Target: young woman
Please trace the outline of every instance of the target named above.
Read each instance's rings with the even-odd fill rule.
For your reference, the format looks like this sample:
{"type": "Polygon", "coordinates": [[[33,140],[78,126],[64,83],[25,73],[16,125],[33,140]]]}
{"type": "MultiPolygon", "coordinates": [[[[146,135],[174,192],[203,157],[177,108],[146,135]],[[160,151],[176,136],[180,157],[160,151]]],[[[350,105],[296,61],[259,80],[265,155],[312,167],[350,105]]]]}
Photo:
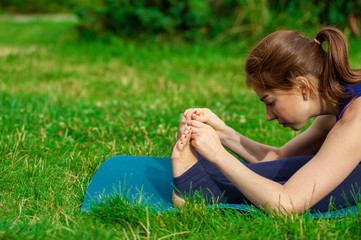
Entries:
{"type": "Polygon", "coordinates": [[[320,30],[313,41],[294,31],[277,31],[264,38],[249,54],[246,64],[246,84],[251,87],[265,105],[268,120],[277,120],[279,124],[297,131],[303,128],[310,118],[318,116],[309,128],[280,148],[265,145],[247,138],[229,127],[210,110],[196,108],[186,110],[180,126],[178,139],[172,154],[174,185],[173,199],[176,206],[181,206],[184,202],[184,196],[199,191],[206,200],[230,203],[250,203],[260,208],[283,212],[326,211],[332,206],[338,208],[356,204],[360,194],[361,174],[361,97],[361,70],[350,69],[348,59],[348,46],[346,38],[338,29],[328,27],[320,30]],[[235,153],[248,163],[244,164],[227,151],[225,147],[235,153]],[[326,42],[327,52],[322,47],[322,42],[326,42]]]}

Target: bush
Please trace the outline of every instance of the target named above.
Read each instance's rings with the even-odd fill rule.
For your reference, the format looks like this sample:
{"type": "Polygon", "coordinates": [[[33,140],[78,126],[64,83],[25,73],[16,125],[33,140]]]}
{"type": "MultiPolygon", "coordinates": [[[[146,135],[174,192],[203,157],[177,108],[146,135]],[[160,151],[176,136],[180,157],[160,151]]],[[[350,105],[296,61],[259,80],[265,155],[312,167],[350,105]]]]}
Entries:
{"type": "Polygon", "coordinates": [[[188,0],[180,1],[176,0],[160,1],[155,0],[151,1],[138,0],[140,1],[114,0],[100,0],[96,1],[85,1],[78,8],[76,12],[80,20],[79,30],[87,35],[103,35],[110,32],[122,36],[137,36],[142,35],[150,36],[169,35],[173,36],[181,34],[186,38],[192,39],[205,34],[213,27],[212,16],[212,8],[208,1],[200,0],[188,0]]]}
{"type": "Polygon", "coordinates": [[[179,36],[188,40],[193,40],[205,37],[220,41],[230,37],[246,37],[267,31],[271,31],[281,26],[305,27],[323,24],[332,24],[342,29],[349,27],[356,36],[359,31],[359,22],[361,11],[361,0],[348,1],[344,0],[322,1],[324,0],[300,1],[295,0],[287,1],[265,0],[185,0],[181,1],[175,0],[140,0],[136,1],[122,0],[83,0],[77,9],[76,13],[80,20],[79,29],[82,34],[88,36],[105,36],[109,33],[124,37],[149,37],[154,38],[179,36]]]}
{"type": "Polygon", "coordinates": [[[335,0],[327,1],[323,0],[301,1],[280,1],[270,0],[270,6],[276,9],[281,15],[285,16],[289,19],[300,19],[306,24],[310,26],[317,24],[326,25],[332,25],[344,30],[349,29],[351,30],[354,36],[359,37],[360,35],[361,4],[361,0],[335,0]]]}
{"type": "Polygon", "coordinates": [[[109,34],[124,37],[140,37],[156,39],[160,38],[179,37],[188,40],[194,40],[202,38],[212,39],[216,42],[235,37],[240,38],[255,36],[269,32],[281,27],[296,28],[304,28],[320,25],[333,25],[343,30],[349,30],[356,36],[360,36],[361,0],[318,0],[304,1],[292,0],[288,1],[282,0],[158,0],[54,0],[28,0],[25,5],[23,0],[0,0],[0,9],[13,13],[43,13],[72,12],[75,6],[75,12],[79,19],[78,29],[83,36],[94,37],[103,37],[109,34]]]}

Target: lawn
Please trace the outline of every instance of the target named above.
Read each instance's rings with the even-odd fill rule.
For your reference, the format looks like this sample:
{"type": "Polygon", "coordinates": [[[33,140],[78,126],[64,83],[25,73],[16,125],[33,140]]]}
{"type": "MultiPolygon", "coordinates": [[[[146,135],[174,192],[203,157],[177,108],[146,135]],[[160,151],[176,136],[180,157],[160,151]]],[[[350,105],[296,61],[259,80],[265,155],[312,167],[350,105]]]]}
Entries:
{"type": "MultiPolygon", "coordinates": [[[[116,211],[104,211],[104,215],[80,214],[81,203],[90,179],[102,162],[114,155],[132,155],[166,157],[170,156],[181,114],[186,109],[192,107],[206,107],[211,109],[231,126],[248,137],[264,143],[279,146],[298,134],[266,120],[264,107],[255,95],[244,84],[244,64],[247,53],[254,44],[247,39],[239,42],[209,46],[205,44],[162,44],[154,42],[129,41],[118,39],[106,41],[86,41],[77,38],[74,20],[56,20],[45,18],[17,19],[1,16],[0,21],[0,228],[0,239],[207,239],[311,239],[335,239],[360,237],[360,218],[309,220],[301,216],[261,216],[240,213],[232,210],[206,210],[202,203],[190,203],[183,211],[162,214],[148,213],[144,208],[124,206],[116,211]]],[[[351,66],[361,68],[361,48],[358,40],[351,40],[351,66]]]]}

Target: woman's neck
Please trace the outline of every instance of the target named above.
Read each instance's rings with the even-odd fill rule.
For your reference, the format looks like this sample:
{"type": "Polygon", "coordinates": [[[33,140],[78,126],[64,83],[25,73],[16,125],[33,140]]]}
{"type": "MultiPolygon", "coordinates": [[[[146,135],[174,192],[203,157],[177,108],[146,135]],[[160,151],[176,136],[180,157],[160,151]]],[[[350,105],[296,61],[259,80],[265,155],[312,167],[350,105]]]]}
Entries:
{"type": "Polygon", "coordinates": [[[328,100],[325,99],[321,97],[317,99],[319,100],[317,101],[316,99],[315,104],[316,104],[315,109],[317,114],[315,115],[334,115],[338,116],[340,111],[340,109],[339,104],[333,103],[328,100]]]}

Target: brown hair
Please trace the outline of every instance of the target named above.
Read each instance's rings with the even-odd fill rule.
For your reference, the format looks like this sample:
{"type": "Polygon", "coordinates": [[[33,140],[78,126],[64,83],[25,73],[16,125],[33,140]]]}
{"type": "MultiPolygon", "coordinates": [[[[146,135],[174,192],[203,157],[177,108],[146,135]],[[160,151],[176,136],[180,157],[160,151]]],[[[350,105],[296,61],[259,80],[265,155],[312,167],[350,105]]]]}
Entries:
{"type": "Polygon", "coordinates": [[[353,94],[346,94],[347,85],[355,83],[361,84],[361,69],[354,70],[350,68],[348,60],[348,44],[346,39],[342,32],[335,28],[329,27],[325,27],[319,31],[316,37],[316,41],[308,39],[295,31],[282,30],[273,33],[264,38],[261,42],[256,45],[249,55],[246,62],[246,82],[248,86],[253,88],[290,90],[294,88],[297,83],[295,78],[299,76],[307,77],[310,81],[313,95],[317,91],[326,99],[335,103],[346,101],[352,98],[353,94]],[[327,42],[327,51],[323,51],[322,42],[327,42]]]}

